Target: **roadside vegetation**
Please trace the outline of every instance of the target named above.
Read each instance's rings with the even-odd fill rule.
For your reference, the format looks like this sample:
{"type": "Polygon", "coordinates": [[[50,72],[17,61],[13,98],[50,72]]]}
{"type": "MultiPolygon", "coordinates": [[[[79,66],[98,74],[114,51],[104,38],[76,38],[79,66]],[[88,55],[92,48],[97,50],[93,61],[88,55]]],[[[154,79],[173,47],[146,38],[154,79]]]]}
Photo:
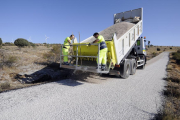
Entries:
{"type": "Polygon", "coordinates": [[[169,58],[170,58],[169,62],[167,66],[167,78],[165,78],[163,79],[167,81],[167,85],[166,88],[163,93],[164,93],[165,100],[163,105],[161,109],[160,109],[158,114],[156,115],[154,119],[157,120],[180,120],[180,62],[179,64],[180,56],[180,50],[176,51],[178,52],[174,52],[170,54],[169,58]]]}
{"type": "Polygon", "coordinates": [[[27,40],[22,38],[19,38],[15,40],[14,43],[18,48],[19,46],[20,51],[22,47],[29,46],[30,44],[27,40]]]}
{"type": "Polygon", "coordinates": [[[0,37],[0,49],[2,46],[2,39],[0,37]]]}
{"type": "Polygon", "coordinates": [[[58,64],[60,56],[60,44],[35,44],[24,39],[19,39],[15,40],[16,45],[13,43],[7,42],[3,43],[3,41],[0,45],[2,46],[0,49],[0,92],[15,89],[26,87],[34,85],[41,84],[45,81],[44,80],[50,81],[51,78],[55,79],[56,76],[59,75],[58,71],[53,72],[53,69],[50,69],[48,66],[53,63],[58,63],[54,65],[58,67],[58,64]],[[30,79],[38,79],[38,83],[25,83],[30,79]],[[26,75],[26,73],[30,73],[28,72],[33,73],[32,77],[31,74],[26,75]],[[54,77],[48,77],[50,73],[54,77]]]}
{"type": "MultiPolygon", "coordinates": [[[[53,45],[51,50],[48,52],[43,54],[43,58],[47,61],[48,64],[50,64],[54,62],[55,63],[60,61],[60,51],[61,45],[53,45]]],[[[49,48],[49,44],[47,44],[47,48],[49,48]]]]}
{"type": "MultiPolygon", "coordinates": [[[[59,70],[60,48],[61,44],[52,44],[42,43],[36,44],[29,42],[25,39],[18,38],[15,42],[16,44],[8,42],[3,42],[3,40],[0,40],[0,46],[1,44],[2,48],[0,48],[0,92],[8,90],[21,88],[34,85],[41,84],[45,81],[42,80],[50,81],[56,79],[63,79],[63,77],[66,77],[66,72],[59,70]],[[35,79],[39,82],[35,83],[28,83],[26,82],[32,79],[35,79]],[[62,78],[62,74],[60,78],[60,72],[61,74],[62,72],[63,76],[62,78]],[[34,74],[29,74],[32,73],[34,74]]],[[[156,56],[161,53],[165,48],[165,51],[171,51],[169,46],[156,46],[150,45],[150,46],[147,50],[148,60],[156,56]],[[157,47],[161,49],[161,51],[157,51],[157,47]]],[[[178,47],[172,47],[174,51],[178,49],[178,47]]],[[[73,78],[75,79],[74,75],[73,78]]],[[[81,77],[82,79],[82,74],[81,77]]]]}

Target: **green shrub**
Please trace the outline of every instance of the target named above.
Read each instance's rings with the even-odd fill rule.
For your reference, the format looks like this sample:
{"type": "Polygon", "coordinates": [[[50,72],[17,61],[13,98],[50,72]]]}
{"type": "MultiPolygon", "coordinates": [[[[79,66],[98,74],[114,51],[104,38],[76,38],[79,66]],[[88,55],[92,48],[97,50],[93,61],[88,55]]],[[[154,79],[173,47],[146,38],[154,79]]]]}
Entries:
{"type": "Polygon", "coordinates": [[[157,51],[160,51],[162,49],[158,48],[157,47],[157,51]]]}
{"type": "Polygon", "coordinates": [[[14,43],[6,42],[2,45],[5,46],[15,46],[14,43]]]}
{"type": "Polygon", "coordinates": [[[158,53],[154,52],[152,53],[153,57],[157,56],[157,54],[158,53]]]}
{"type": "Polygon", "coordinates": [[[37,45],[31,42],[29,42],[29,46],[32,46],[34,49],[36,46],[37,45]]]}
{"type": "Polygon", "coordinates": [[[38,47],[35,45],[37,44],[35,44],[30,45],[34,48],[38,47]]]}
{"type": "Polygon", "coordinates": [[[177,62],[175,63],[180,64],[180,52],[175,52],[173,53],[172,53],[174,61],[175,59],[176,61],[177,62]]]}
{"type": "Polygon", "coordinates": [[[14,44],[20,48],[20,49],[25,46],[28,46],[30,44],[27,40],[22,38],[19,38],[15,40],[14,44]]]}
{"type": "Polygon", "coordinates": [[[0,47],[2,44],[3,43],[1,37],[0,39],[0,47]]]}
{"type": "Polygon", "coordinates": [[[176,51],[178,52],[176,53],[180,53],[180,49],[176,51]]]}

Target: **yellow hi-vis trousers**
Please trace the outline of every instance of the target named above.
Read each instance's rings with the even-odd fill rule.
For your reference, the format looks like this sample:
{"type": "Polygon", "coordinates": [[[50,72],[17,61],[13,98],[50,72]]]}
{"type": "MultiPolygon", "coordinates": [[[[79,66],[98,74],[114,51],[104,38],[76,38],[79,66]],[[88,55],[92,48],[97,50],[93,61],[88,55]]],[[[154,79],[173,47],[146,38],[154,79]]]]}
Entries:
{"type": "MultiPolygon", "coordinates": [[[[63,50],[63,55],[68,55],[68,49],[66,48],[61,49],[63,50]]],[[[64,58],[63,56],[64,62],[68,62],[68,56],[64,56],[64,58]]]]}
{"type": "MultiPolygon", "coordinates": [[[[100,50],[99,57],[99,65],[104,64],[102,65],[106,65],[107,59],[107,48],[103,48],[105,49],[100,50]]],[[[97,56],[97,65],[98,63],[98,54],[97,56]]]]}

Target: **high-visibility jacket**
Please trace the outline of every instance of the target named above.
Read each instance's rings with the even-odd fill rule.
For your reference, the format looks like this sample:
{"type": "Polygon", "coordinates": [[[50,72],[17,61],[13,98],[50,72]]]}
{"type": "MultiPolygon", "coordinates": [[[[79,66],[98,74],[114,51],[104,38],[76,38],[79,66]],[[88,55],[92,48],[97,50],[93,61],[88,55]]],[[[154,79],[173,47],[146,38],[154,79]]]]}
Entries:
{"type": "Polygon", "coordinates": [[[68,41],[69,39],[71,41],[70,37],[68,37],[64,40],[64,47],[63,48],[69,49],[71,47],[69,46],[65,46],[66,45],[70,45],[68,41]]]}
{"type": "Polygon", "coordinates": [[[107,46],[105,42],[104,37],[101,35],[99,35],[97,39],[100,40],[96,43],[100,43],[100,50],[105,49],[103,48],[107,48],[107,46]]]}

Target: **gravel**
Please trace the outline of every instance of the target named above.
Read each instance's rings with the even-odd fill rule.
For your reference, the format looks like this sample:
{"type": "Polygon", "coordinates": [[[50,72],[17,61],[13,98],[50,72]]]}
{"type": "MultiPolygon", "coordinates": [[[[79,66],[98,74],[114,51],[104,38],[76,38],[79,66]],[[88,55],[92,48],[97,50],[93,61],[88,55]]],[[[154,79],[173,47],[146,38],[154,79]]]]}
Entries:
{"type": "Polygon", "coordinates": [[[127,79],[123,79],[112,77],[106,77],[102,79],[100,83],[92,83],[76,81],[69,79],[31,87],[12,91],[3,93],[0,94],[0,119],[3,120],[54,120],[81,120],[85,119],[98,120],[144,120],[151,119],[157,112],[162,103],[162,95],[161,93],[166,83],[163,79],[166,75],[166,67],[168,60],[168,53],[161,53],[160,55],[154,58],[147,62],[147,67],[143,70],[137,70],[135,75],[131,76],[127,79]]]}
{"type": "MultiPolygon", "coordinates": [[[[119,22],[121,23],[117,23],[111,26],[100,32],[98,33],[103,36],[105,40],[111,40],[115,32],[117,36],[117,40],[118,39],[123,35],[135,25],[135,24],[127,22],[119,22]]],[[[92,35],[91,37],[81,42],[82,43],[88,43],[94,41],[95,39],[92,35]]]]}

